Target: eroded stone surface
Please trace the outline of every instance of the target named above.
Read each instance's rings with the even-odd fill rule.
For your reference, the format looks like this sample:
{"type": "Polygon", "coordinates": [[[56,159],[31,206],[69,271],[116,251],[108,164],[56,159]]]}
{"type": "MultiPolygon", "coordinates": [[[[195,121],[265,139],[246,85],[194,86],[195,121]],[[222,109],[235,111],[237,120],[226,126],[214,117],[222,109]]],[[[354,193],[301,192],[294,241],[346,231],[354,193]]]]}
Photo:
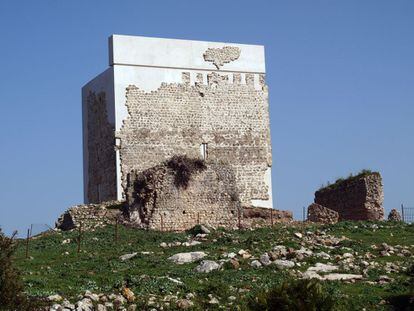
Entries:
{"type": "Polygon", "coordinates": [[[327,208],[321,205],[314,203],[308,207],[308,221],[321,223],[332,224],[338,222],[339,218],[339,213],[335,211],[327,208]]]}
{"type": "Polygon", "coordinates": [[[213,227],[222,227],[233,228],[237,227],[238,214],[242,213],[235,183],[234,173],[229,166],[206,162],[206,168],[201,171],[192,174],[187,187],[178,187],[175,182],[175,171],[170,168],[167,161],[159,165],[140,173],[132,172],[128,175],[127,196],[127,202],[128,208],[126,212],[128,223],[141,228],[154,229],[165,231],[180,231],[190,229],[199,224],[204,224],[213,227]]]}
{"type": "Polygon", "coordinates": [[[114,146],[114,126],[108,120],[106,105],[106,96],[104,92],[97,94],[90,92],[87,101],[87,126],[88,166],[88,183],[87,187],[89,203],[98,203],[112,200],[116,200],[116,160],[114,146]]]}
{"type": "Polygon", "coordinates": [[[321,205],[337,212],[338,212],[340,220],[383,220],[384,216],[383,202],[384,198],[382,180],[380,173],[368,173],[338,182],[336,184],[326,187],[315,192],[315,203],[321,205]]]}

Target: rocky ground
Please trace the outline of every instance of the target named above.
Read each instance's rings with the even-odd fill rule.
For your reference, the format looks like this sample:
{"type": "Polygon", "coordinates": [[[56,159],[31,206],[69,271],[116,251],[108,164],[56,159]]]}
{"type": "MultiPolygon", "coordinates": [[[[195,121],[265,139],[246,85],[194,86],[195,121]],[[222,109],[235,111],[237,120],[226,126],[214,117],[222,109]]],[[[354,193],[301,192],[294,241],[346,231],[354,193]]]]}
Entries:
{"type": "Polygon", "coordinates": [[[17,256],[18,265],[23,273],[28,294],[51,310],[155,310],[188,309],[194,310],[217,309],[234,310],[247,308],[247,302],[261,292],[288,279],[315,278],[320,280],[341,299],[348,310],[393,310],[393,300],[410,292],[410,281],[407,271],[413,263],[414,247],[414,226],[396,222],[342,222],[334,225],[317,225],[309,224],[277,225],[272,228],[234,231],[215,230],[201,226],[191,232],[181,233],[152,232],[122,227],[107,226],[83,233],[78,254],[77,230],[66,232],[51,232],[35,238],[30,242],[29,259],[24,259],[24,243],[19,249],[17,256]]]}

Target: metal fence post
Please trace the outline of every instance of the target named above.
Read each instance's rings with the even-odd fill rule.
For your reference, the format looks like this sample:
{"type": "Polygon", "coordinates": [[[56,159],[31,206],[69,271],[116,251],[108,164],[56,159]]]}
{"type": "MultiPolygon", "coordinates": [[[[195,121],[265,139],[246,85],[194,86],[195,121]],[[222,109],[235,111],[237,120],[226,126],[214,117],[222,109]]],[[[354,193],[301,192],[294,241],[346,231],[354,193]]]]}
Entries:
{"type": "Polygon", "coordinates": [[[26,246],[25,255],[26,260],[29,256],[29,247],[30,233],[30,229],[28,229],[27,232],[26,246]]]}
{"type": "Polygon", "coordinates": [[[404,206],[405,205],[401,204],[401,213],[402,221],[405,222],[404,211],[404,206]]]}
{"type": "Polygon", "coordinates": [[[303,207],[303,223],[306,219],[306,214],[305,216],[306,211],[306,207],[304,205],[303,207]]]}

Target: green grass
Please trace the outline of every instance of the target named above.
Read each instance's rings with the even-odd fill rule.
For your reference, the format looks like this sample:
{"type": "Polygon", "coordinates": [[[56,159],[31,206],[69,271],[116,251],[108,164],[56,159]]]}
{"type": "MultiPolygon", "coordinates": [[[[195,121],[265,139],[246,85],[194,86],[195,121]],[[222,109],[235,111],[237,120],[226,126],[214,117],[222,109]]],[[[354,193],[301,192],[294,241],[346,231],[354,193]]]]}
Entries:
{"type": "Polygon", "coordinates": [[[348,177],[344,178],[344,177],[337,178],[335,182],[330,184],[329,180],[326,185],[322,184],[318,191],[331,190],[336,188],[343,183],[358,179],[372,174],[378,174],[379,176],[379,172],[374,172],[368,169],[363,169],[355,175],[354,176],[351,172],[348,177]]]}
{"type": "MultiPolygon", "coordinates": [[[[344,222],[324,227],[313,225],[290,227],[279,225],[269,228],[241,231],[229,231],[217,230],[207,236],[207,240],[196,246],[190,247],[183,246],[164,248],[159,247],[161,242],[187,241],[189,233],[167,233],[119,227],[119,242],[114,241],[114,227],[109,226],[92,232],[85,232],[82,237],[81,253],[77,253],[77,232],[51,232],[31,240],[29,254],[33,259],[25,259],[24,242],[20,243],[16,256],[16,262],[23,274],[27,294],[31,296],[42,297],[57,293],[75,302],[78,295],[88,290],[97,293],[115,293],[125,285],[132,289],[138,298],[139,305],[144,308],[150,294],[156,295],[160,300],[167,295],[177,295],[180,299],[189,293],[195,294],[195,310],[214,309],[214,306],[208,305],[209,294],[213,294],[224,305],[229,303],[228,296],[235,296],[237,303],[242,309],[249,297],[294,277],[290,271],[279,271],[273,265],[257,269],[250,267],[250,260],[241,260],[240,270],[236,270],[226,265],[224,269],[207,274],[199,274],[193,271],[197,263],[176,265],[168,261],[168,257],[179,252],[204,251],[208,253],[207,259],[219,260],[224,252],[237,252],[241,249],[249,250],[253,256],[258,257],[263,253],[271,250],[273,246],[282,244],[296,249],[300,248],[301,241],[293,236],[293,232],[322,231],[337,237],[346,236],[349,240],[341,242],[341,247],[334,250],[321,246],[304,245],[316,252],[322,251],[341,254],[349,251],[341,248],[348,247],[362,254],[369,252],[378,255],[379,251],[371,248],[372,244],[379,245],[384,242],[391,245],[406,245],[414,254],[414,225],[385,222],[344,222]],[[138,251],[138,256],[124,262],[119,261],[119,255],[138,251]],[[167,279],[168,277],[180,280],[184,284],[177,284],[167,279]],[[64,239],[72,239],[70,244],[61,244],[64,239]],[[141,252],[152,252],[149,254],[141,254],[141,252]]],[[[362,282],[351,284],[330,281],[327,286],[339,291],[349,305],[349,310],[365,308],[369,310],[379,309],[388,310],[390,305],[379,305],[379,302],[393,296],[406,294],[409,287],[406,274],[389,275],[396,280],[392,285],[372,285],[362,282]]],[[[367,280],[373,280],[386,273],[381,270],[386,262],[396,262],[408,268],[411,258],[393,256],[374,258],[380,264],[379,271],[371,270],[367,280]]],[[[312,257],[303,261],[304,265],[299,270],[303,271],[313,263],[328,261],[312,257]]],[[[233,303],[228,309],[235,308],[233,303]]],[[[174,303],[169,306],[174,309],[174,303]]]]}

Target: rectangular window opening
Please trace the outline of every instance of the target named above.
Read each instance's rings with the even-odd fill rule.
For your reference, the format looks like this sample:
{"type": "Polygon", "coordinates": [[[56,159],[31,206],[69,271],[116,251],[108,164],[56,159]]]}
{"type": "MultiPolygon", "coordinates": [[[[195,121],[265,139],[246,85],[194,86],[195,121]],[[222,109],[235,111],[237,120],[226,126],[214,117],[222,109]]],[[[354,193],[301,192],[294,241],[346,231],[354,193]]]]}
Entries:
{"type": "Polygon", "coordinates": [[[207,143],[202,143],[200,146],[200,154],[202,159],[205,160],[207,159],[208,153],[208,149],[207,151],[208,145],[207,143]]]}

